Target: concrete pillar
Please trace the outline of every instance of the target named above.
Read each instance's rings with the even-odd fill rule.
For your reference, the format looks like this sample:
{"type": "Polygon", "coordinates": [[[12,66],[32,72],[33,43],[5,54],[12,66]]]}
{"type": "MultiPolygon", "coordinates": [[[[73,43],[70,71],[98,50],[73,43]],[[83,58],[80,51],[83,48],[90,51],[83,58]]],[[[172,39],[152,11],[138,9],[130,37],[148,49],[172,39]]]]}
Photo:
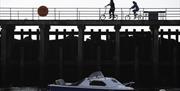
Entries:
{"type": "Polygon", "coordinates": [[[109,29],[106,29],[106,41],[109,40],[110,40],[109,31],[109,29]]]}
{"type": "Polygon", "coordinates": [[[78,39],[78,58],[77,62],[78,66],[78,70],[79,76],[78,75],[79,78],[77,79],[80,79],[82,74],[82,68],[83,54],[83,43],[84,37],[83,33],[86,27],[84,26],[86,25],[79,25],[77,26],[79,30],[78,35],[79,36],[78,39]]]}
{"type": "Polygon", "coordinates": [[[50,25],[39,25],[40,31],[40,61],[39,59],[40,63],[40,85],[43,85],[44,83],[44,79],[45,81],[43,74],[44,76],[44,68],[45,62],[47,59],[47,52],[49,37],[49,33],[50,25]]]}
{"type": "Polygon", "coordinates": [[[55,40],[58,40],[58,34],[59,36],[58,31],[58,29],[54,30],[56,31],[55,38],[55,40]]]}
{"type": "Polygon", "coordinates": [[[32,39],[32,29],[27,30],[29,31],[29,36],[28,37],[32,39]]]}
{"type": "Polygon", "coordinates": [[[10,59],[10,55],[11,51],[10,53],[11,49],[11,43],[13,43],[14,36],[13,32],[14,34],[15,25],[10,25],[11,24],[7,25],[2,25],[1,28],[2,28],[1,33],[1,81],[2,85],[5,85],[6,83],[6,70],[7,64],[6,64],[8,60],[9,57],[10,59]]]}
{"type": "Polygon", "coordinates": [[[24,30],[25,29],[21,29],[21,33],[20,37],[21,35],[20,39],[23,40],[23,38],[24,32],[23,34],[24,30]]]}
{"type": "Polygon", "coordinates": [[[25,58],[24,53],[24,49],[25,51],[24,47],[21,47],[20,50],[21,57],[20,64],[20,80],[22,85],[24,81],[24,60],[25,62],[24,58],[25,60],[24,56],[25,58]]]}
{"type": "Polygon", "coordinates": [[[136,84],[135,85],[137,89],[139,85],[139,78],[138,80],[139,74],[139,49],[137,45],[135,47],[134,60],[134,76],[135,82],[136,84]]]}
{"type": "Polygon", "coordinates": [[[175,87],[179,86],[177,84],[178,81],[177,76],[178,72],[177,74],[177,67],[178,69],[177,64],[177,57],[178,51],[177,53],[177,49],[176,45],[173,49],[173,83],[174,87],[175,87]]]}
{"type": "Polygon", "coordinates": [[[36,36],[37,40],[40,40],[40,34],[39,36],[40,32],[40,29],[37,29],[37,33],[36,36]]]}
{"type": "Polygon", "coordinates": [[[158,86],[158,71],[159,57],[159,43],[158,39],[159,31],[160,26],[156,25],[152,25],[151,27],[150,25],[150,29],[152,33],[152,54],[153,68],[153,77],[154,75],[153,79],[154,77],[154,82],[153,82],[155,86],[158,86]]]}
{"type": "Polygon", "coordinates": [[[62,78],[63,78],[63,60],[64,62],[63,57],[63,48],[61,47],[59,47],[59,77],[62,78]]]}
{"type": "Polygon", "coordinates": [[[117,25],[114,26],[115,32],[115,53],[116,67],[116,75],[119,76],[119,75],[120,71],[119,73],[120,67],[120,32],[121,26],[117,25]]]}
{"type": "Polygon", "coordinates": [[[97,66],[97,70],[101,70],[101,46],[99,44],[97,47],[97,64],[96,62],[97,66]]]}

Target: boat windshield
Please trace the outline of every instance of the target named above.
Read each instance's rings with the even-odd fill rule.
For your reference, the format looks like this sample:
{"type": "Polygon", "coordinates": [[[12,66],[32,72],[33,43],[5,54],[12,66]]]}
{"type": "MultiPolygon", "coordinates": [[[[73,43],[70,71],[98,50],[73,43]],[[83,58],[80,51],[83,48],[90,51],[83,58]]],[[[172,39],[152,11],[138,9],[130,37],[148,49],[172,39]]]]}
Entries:
{"type": "Polygon", "coordinates": [[[98,71],[93,73],[88,77],[91,78],[95,78],[93,77],[100,78],[104,78],[104,76],[102,72],[100,71],[98,71]]]}
{"type": "Polygon", "coordinates": [[[119,81],[114,78],[110,79],[115,83],[120,85],[124,85],[123,84],[119,82],[119,81]]]}

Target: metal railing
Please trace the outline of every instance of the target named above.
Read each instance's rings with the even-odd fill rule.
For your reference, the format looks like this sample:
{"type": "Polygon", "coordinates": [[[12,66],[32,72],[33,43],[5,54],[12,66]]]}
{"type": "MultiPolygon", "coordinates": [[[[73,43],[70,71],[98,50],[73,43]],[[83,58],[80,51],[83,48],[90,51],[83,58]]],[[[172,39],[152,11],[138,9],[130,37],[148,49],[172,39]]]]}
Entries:
{"type": "MultiPolygon", "coordinates": [[[[49,8],[48,11],[48,15],[44,17],[39,16],[37,12],[38,9],[36,8],[5,8],[1,7],[0,10],[0,20],[112,20],[110,19],[109,18],[109,13],[108,15],[109,8],[49,8]]],[[[143,12],[146,11],[165,11],[165,13],[160,13],[158,19],[161,20],[180,20],[180,8],[142,8],[136,13],[138,14],[136,19],[134,19],[134,16],[132,11],[128,8],[116,8],[115,13],[116,16],[114,20],[148,20],[148,14],[143,12]]]]}

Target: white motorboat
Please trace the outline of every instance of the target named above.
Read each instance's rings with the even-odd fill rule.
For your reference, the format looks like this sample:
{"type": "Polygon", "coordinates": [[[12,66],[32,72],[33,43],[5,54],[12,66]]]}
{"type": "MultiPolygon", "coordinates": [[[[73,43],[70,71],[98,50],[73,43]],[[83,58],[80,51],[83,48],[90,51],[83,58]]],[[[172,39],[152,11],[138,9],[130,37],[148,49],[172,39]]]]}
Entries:
{"type": "Polygon", "coordinates": [[[52,84],[48,85],[48,87],[49,91],[132,91],[135,89],[132,87],[130,87],[126,85],[133,84],[135,83],[133,82],[132,82],[124,84],[120,83],[119,81],[114,78],[110,77],[104,77],[103,73],[99,71],[97,72],[92,73],[89,77],[87,77],[80,81],[73,83],[68,83],[64,82],[64,80],[63,79],[59,79],[55,81],[55,84],[52,84]]]}

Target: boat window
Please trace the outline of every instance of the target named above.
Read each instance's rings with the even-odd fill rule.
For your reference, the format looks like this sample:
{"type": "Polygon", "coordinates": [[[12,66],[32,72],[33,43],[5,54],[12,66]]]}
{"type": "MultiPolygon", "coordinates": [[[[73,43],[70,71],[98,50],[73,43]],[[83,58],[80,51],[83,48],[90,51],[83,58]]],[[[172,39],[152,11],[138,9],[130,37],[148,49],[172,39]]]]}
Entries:
{"type": "Polygon", "coordinates": [[[90,85],[97,86],[105,86],[106,84],[104,82],[100,81],[92,81],[91,80],[90,85]]]}
{"type": "Polygon", "coordinates": [[[113,82],[118,83],[117,80],[113,79],[112,80],[113,82]]]}

